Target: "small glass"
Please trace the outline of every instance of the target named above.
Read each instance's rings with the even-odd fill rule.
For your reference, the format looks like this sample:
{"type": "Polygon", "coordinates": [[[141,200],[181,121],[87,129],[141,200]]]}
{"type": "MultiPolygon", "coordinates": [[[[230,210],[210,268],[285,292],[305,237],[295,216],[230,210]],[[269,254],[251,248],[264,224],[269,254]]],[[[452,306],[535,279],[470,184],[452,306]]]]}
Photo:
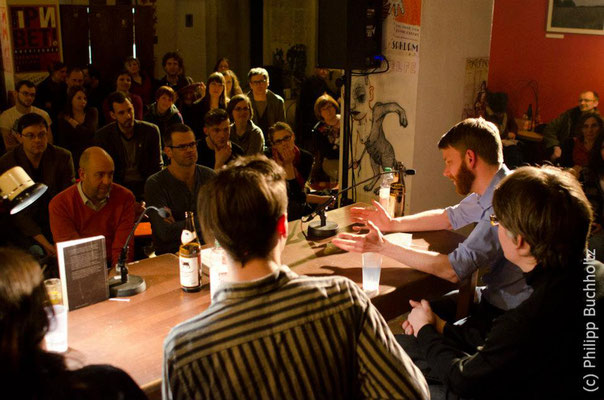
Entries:
{"type": "Polygon", "coordinates": [[[61,283],[60,279],[54,278],[43,281],[50,300],[52,308],[48,307],[46,311],[49,319],[49,329],[45,336],[46,349],[51,352],[57,352],[62,353],[67,351],[68,347],[68,329],[67,310],[63,302],[61,283]]]}

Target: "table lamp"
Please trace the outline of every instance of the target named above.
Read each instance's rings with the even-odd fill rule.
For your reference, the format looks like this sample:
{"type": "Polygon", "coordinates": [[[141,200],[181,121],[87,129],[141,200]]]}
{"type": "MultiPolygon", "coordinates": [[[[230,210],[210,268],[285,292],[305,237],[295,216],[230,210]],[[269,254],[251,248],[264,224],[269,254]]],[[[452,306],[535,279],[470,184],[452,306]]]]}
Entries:
{"type": "Polygon", "coordinates": [[[15,214],[27,207],[43,195],[48,188],[45,184],[35,183],[21,167],[16,166],[3,173],[0,177],[0,196],[3,200],[8,201],[8,209],[10,209],[10,215],[15,214]]]}

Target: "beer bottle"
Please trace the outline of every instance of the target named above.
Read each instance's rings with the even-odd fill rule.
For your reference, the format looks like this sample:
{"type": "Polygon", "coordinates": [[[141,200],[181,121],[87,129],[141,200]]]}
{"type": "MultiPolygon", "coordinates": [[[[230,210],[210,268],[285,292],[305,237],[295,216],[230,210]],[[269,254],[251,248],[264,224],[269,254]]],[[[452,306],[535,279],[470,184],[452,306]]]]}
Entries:
{"type": "Polygon", "coordinates": [[[185,212],[185,217],[186,221],[185,226],[181,234],[181,245],[179,251],[180,283],[183,291],[188,292],[196,292],[201,290],[201,245],[196,233],[194,218],[194,211],[185,212]]]}

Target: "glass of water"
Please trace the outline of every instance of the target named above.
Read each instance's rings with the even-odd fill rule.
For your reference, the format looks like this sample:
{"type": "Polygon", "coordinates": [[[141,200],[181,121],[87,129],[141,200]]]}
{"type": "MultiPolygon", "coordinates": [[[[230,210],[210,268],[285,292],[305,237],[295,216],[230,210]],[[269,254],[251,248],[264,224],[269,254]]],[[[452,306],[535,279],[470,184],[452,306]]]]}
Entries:
{"type": "Polygon", "coordinates": [[[362,268],[363,280],[363,289],[366,293],[371,294],[375,294],[379,293],[379,284],[380,280],[381,268],[382,256],[378,253],[369,252],[362,254],[363,264],[362,268]]]}
{"type": "Polygon", "coordinates": [[[51,304],[46,310],[49,320],[49,329],[45,336],[46,350],[53,352],[66,352],[68,348],[67,334],[68,333],[67,310],[63,302],[61,283],[60,279],[52,278],[44,281],[45,287],[47,291],[51,304]]]}

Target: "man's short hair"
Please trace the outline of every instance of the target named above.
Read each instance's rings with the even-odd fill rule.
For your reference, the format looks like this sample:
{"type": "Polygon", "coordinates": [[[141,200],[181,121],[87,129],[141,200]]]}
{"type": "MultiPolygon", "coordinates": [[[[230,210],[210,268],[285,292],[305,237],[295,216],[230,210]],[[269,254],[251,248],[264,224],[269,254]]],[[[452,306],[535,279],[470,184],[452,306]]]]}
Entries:
{"type": "Polygon", "coordinates": [[[175,59],[178,63],[180,68],[184,68],[184,61],[182,57],[176,52],[166,52],[162,58],[162,65],[164,68],[167,62],[170,58],[171,58],[175,59]]]}
{"type": "Polygon", "coordinates": [[[205,126],[209,127],[218,125],[225,121],[229,119],[227,112],[223,109],[217,108],[207,112],[204,118],[205,126]]]}
{"type": "Polygon", "coordinates": [[[246,103],[246,104],[249,108],[250,116],[250,120],[253,119],[253,108],[251,104],[251,102],[248,96],[244,94],[239,94],[234,96],[230,99],[230,100],[227,106],[227,112],[231,120],[234,120],[233,113],[234,110],[238,103],[242,102],[242,101],[246,103]]]}
{"type": "Polygon", "coordinates": [[[198,210],[204,239],[210,244],[215,238],[233,259],[244,264],[251,259],[265,259],[276,244],[276,230],[279,219],[287,212],[286,172],[276,163],[264,156],[249,156],[239,158],[229,164],[227,168],[221,169],[213,179],[204,186],[199,197],[198,210]]]}
{"type": "Polygon", "coordinates": [[[19,92],[21,87],[24,86],[28,87],[29,88],[36,88],[35,84],[32,81],[28,80],[19,80],[15,86],[15,90],[18,92],[19,92]]]}
{"type": "Polygon", "coordinates": [[[52,63],[48,68],[49,73],[51,74],[62,69],[66,67],[65,63],[64,63],[60,61],[55,61],[57,62],[52,63]]]}
{"type": "Polygon", "coordinates": [[[83,70],[79,67],[75,66],[71,67],[69,67],[67,71],[67,76],[69,76],[74,72],[82,72],[83,74],[83,70]]]}
{"type": "Polygon", "coordinates": [[[251,78],[256,75],[261,75],[267,79],[268,80],[269,79],[269,75],[267,70],[263,68],[259,67],[255,67],[257,68],[252,68],[248,73],[248,80],[251,81],[251,78]]]}
{"type": "Polygon", "coordinates": [[[288,132],[293,135],[296,135],[290,125],[284,122],[277,122],[270,127],[269,126],[268,133],[268,137],[271,143],[272,143],[274,133],[278,131],[284,130],[288,132]]]}
{"type": "Polygon", "coordinates": [[[23,130],[30,126],[43,125],[48,130],[48,124],[46,120],[40,115],[36,113],[28,113],[19,118],[17,122],[17,132],[22,135],[23,130]]]}
{"type": "Polygon", "coordinates": [[[326,93],[317,98],[314,105],[314,113],[316,118],[320,121],[322,120],[321,113],[321,109],[327,105],[327,104],[331,104],[335,109],[337,114],[339,111],[339,105],[333,97],[326,93]]]}
{"type": "Polygon", "coordinates": [[[177,123],[170,125],[166,131],[163,137],[163,140],[164,146],[172,146],[173,142],[172,137],[172,133],[177,132],[182,132],[186,133],[189,132],[193,133],[192,129],[187,125],[183,123],[177,123]]]}
{"type": "Polygon", "coordinates": [[[521,167],[502,180],[494,192],[493,203],[494,212],[502,225],[515,236],[520,234],[531,247],[531,252],[537,262],[548,268],[564,268],[575,265],[582,258],[593,217],[591,207],[577,179],[569,173],[551,166],[540,167],[521,167]]]}
{"type": "Polygon", "coordinates": [[[122,104],[126,102],[126,101],[130,101],[127,96],[123,93],[118,91],[115,91],[108,96],[108,103],[110,107],[111,112],[112,111],[114,110],[113,105],[115,103],[122,104]]]}
{"type": "Polygon", "coordinates": [[[155,100],[159,100],[159,98],[163,95],[167,95],[173,102],[177,100],[177,95],[175,91],[172,88],[168,86],[160,86],[157,90],[155,94],[155,100]]]}
{"type": "Polygon", "coordinates": [[[503,161],[503,156],[502,145],[498,129],[493,123],[487,121],[481,118],[468,118],[458,123],[440,138],[437,148],[442,149],[452,147],[459,151],[462,155],[469,149],[474,151],[480,158],[490,165],[500,165],[503,161]]]}
{"type": "Polygon", "coordinates": [[[598,93],[594,90],[586,90],[582,92],[581,93],[581,94],[585,93],[589,93],[591,92],[596,100],[597,101],[599,101],[599,97],[598,93]]]}

